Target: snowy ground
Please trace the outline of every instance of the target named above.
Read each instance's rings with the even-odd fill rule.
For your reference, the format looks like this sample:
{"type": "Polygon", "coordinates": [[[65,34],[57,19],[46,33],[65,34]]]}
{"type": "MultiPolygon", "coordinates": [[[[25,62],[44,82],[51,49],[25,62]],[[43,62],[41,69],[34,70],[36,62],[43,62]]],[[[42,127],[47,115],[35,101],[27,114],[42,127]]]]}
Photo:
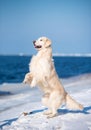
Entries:
{"type": "Polygon", "coordinates": [[[83,75],[67,79],[63,79],[62,81],[67,92],[69,92],[71,96],[79,102],[84,105],[84,111],[75,111],[69,110],[64,107],[60,108],[58,111],[59,115],[56,117],[49,119],[48,120],[44,114],[43,116],[43,111],[47,109],[41,104],[41,97],[42,95],[38,88],[30,89],[27,85],[26,87],[22,84],[4,84],[0,85],[0,130],[91,130],[91,74],[86,74],[84,75],[83,75]],[[26,116],[25,117],[22,113],[24,112],[28,112],[30,113],[26,116]]]}

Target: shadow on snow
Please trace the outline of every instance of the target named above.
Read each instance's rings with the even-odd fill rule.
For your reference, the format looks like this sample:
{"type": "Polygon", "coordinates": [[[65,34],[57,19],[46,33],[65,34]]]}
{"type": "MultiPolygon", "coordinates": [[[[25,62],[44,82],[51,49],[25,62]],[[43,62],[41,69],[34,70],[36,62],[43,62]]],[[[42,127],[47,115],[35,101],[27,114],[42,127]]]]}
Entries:
{"type": "Polygon", "coordinates": [[[87,106],[89,107],[84,107],[83,111],[79,110],[75,110],[63,109],[58,109],[58,113],[61,114],[66,114],[71,113],[75,114],[80,113],[85,114],[89,114],[91,113],[87,111],[91,110],[91,106],[87,106]]]}
{"type": "MultiPolygon", "coordinates": [[[[84,110],[82,111],[78,110],[74,110],[62,109],[58,109],[58,111],[59,115],[71,113],[74,114],[80,113],[85,114],[89,114],[91,113],[87,111],[91,110],[91,106],[87,106],[89,107],[84,107],[84,110]]],[[[1,121],[0,122],[3,122],[2,126],[1,124],[0,127],[2,130],[3,126],[7,125],[11,125],[12,122],[17,120],[19,118],[14,118],[12,119],[1,121]]],[[[28,113],[27,115],[36,114],[36,113],[40,113],[47,109],[47,108],[44,109],[34,110],[28,113]]]]}

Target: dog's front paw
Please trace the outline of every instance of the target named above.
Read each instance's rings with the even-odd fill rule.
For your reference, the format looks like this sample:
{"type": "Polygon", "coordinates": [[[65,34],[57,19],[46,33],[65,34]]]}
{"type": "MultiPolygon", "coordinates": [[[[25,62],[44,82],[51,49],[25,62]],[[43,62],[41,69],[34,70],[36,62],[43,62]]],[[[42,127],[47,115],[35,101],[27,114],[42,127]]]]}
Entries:
{"type": "Polygon", "coordinates": [[[27,73],[25,76],[23,83],[26,84],[31,84],[33,78],[31,73],[27,73]]]}
{"type": "Polygon", "coordinates": [[[33,78],[33,79],[30,85],[31,87],[32,88],[36,86],[37,85],[37,81],[36,78],[33,78]]]}

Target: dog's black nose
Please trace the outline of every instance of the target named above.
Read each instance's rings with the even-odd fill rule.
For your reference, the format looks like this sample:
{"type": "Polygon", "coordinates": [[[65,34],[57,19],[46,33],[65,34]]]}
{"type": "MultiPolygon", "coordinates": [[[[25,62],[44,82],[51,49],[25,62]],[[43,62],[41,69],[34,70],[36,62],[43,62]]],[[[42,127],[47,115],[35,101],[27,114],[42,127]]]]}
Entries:
{"type": "Polygon", "coordinates": [[[34,39],[33,43],[34,45],[36,41],[34,39]]]}

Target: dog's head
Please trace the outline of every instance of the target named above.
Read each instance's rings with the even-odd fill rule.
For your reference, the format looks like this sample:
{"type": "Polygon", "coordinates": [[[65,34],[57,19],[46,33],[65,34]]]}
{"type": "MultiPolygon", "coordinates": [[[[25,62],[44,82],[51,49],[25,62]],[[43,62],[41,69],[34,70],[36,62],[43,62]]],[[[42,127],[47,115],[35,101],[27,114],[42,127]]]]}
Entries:
{"type": "Polygon", "coordinates": [[[51,40],[47,39],[49,38],[43,37],[41,37],[37,40],[33,41],[34,47],[38,50],[39,50],[50,47],[51,45],[51,40]]]}

